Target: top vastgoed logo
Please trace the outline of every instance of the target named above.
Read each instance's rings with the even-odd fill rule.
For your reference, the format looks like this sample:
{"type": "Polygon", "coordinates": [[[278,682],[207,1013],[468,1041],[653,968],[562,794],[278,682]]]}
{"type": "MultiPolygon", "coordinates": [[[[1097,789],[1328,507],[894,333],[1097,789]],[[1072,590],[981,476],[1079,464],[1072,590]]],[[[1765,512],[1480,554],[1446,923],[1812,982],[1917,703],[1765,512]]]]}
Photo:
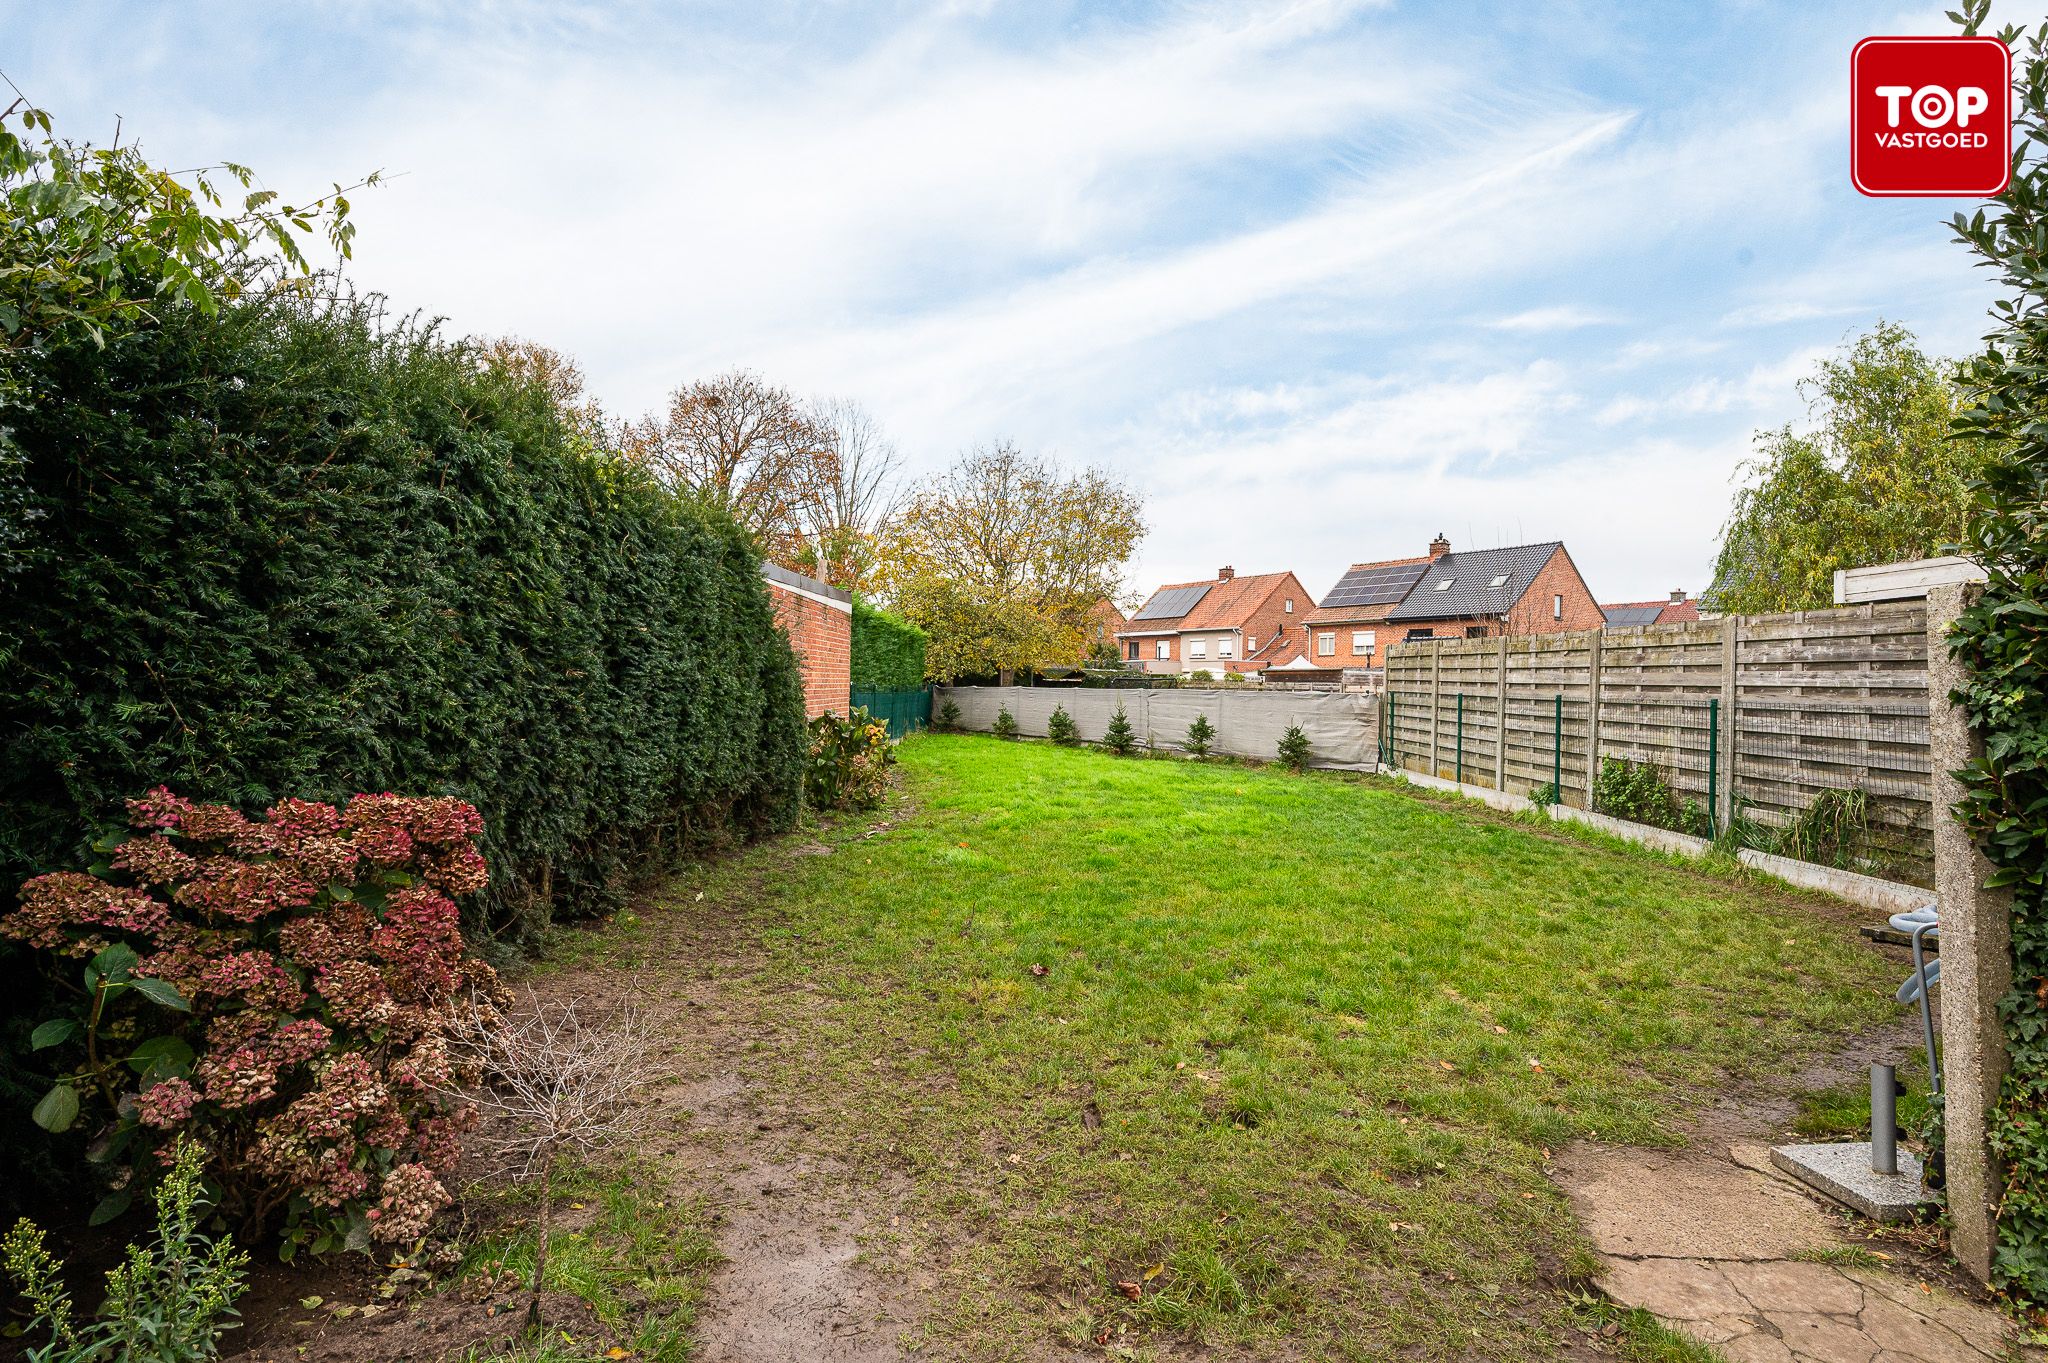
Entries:
{"type": "Polygon", "coordinates": [[[1852,180],[1860,193],[1883,197],[1984,197],[2002,193],[2009,179],[2011,142],[2010,52],[2000,40],[1981,37],[1909,38],[1872,36],[1857,44],[1852,54],[1852,180]]]}

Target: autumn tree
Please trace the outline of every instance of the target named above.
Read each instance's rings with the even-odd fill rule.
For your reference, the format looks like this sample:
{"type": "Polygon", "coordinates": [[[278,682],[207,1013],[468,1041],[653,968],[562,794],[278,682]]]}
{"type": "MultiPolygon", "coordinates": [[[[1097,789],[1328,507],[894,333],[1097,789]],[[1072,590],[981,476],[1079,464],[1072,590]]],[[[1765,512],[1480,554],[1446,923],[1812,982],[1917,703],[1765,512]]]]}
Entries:
{"type": "Polygon", "coordinates": [[[1743,613],[1807,609],[1831,605],[1835,570],[1938,555],[1966,539],[1971,485],[1984,464],[1983,442],[1952,437],[1950,427],[1962,407],[1954,365],[1928,357],[1904,327],[1884,322],[1821,364],[1800,386],[1814,417],[1808,430],[1788,426],[1757,435],[1758,458],[1745,464],[1716,563],[1710,600],[1715,609],[1743,613]]]}
{"type": "Polygon", "coordinates": [[[606,422],[601,407],[587,391],[585,377],[577,361],[550,347],[518,337],[506,336],[481,342],[483,363],[526,382],[537,384],[549,394],[571,432],[593,446],[603,443],[606,422]]]}
{"type": "Polygon", "coordinates": [[[625,425],[619,435],[625,453],[674,486],[726,511],[753,534],[763,554],[780,564],[804,562],[808,518],[837,477],[833,435],[797,397],[745,370],[736,370],[675,389],[665,413],[625,425]]]}
{"type": "Polygon", "coordinates": [[[842,398],[816,402],[810,410],[811,421],[827,434],[833,456],[829,467],[820,471],[811,504],[803,513],[805,550],[795,566],[834,585],[857,591],[869,591],[875,578],[879,543],[893,525],[901,503],[900,454],[868,411],[856,402],[842,398]]]}
{"type": "Polygon", "coordinates": [[[1014,671],[1076,661],[1086,653],[1091,614],[1102,599],[1119,595],[1123,568],[1145,533],[1142,499],[1100,469],[1070,473],[1005,443],[965,452],[945,473],[912,490],[881,554],[881,581],[897,609],[928,633],[927,671],[934,680],[994,673],[1006,681],[1014,671]]]}

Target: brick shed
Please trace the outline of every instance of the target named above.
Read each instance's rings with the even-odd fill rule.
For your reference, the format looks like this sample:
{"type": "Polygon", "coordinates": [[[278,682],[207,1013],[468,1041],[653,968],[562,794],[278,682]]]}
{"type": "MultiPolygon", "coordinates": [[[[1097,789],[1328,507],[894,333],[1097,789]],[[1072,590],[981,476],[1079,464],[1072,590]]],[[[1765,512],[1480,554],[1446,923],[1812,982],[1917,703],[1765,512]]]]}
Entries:
{"type": "Polygon", "coordinates": [[[807,717],[815,717],[828,711],[845,712],[849,704],[850,684],[852,601],[849,592],[774,564],[764,564],[762,572],[768,583],[778,623],[789,639],[803,673],[807,717]]]}

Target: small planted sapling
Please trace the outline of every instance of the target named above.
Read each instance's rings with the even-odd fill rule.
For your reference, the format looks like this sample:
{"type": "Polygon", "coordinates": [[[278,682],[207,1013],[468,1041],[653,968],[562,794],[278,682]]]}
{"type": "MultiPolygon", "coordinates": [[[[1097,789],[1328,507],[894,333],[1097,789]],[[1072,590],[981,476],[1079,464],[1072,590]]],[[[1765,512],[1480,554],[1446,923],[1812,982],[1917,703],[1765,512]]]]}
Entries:
{"type": "Polygon", "coordinates": [[[481,1144],[502,1158],[514,1180],[537,1180],[539,1197],[535,1254],[526,1327],[538,1330],[552,1224],[555,1165],[566,1154],[590,1159],[610,1152],[643,1130],[648,1113],[640,1098],[649,1081],[652,1038],[640,1014],[628,1005],[593,1017],[574,1001],[546,1005],[529,996],[524,1007],[503,1018],[493,1007],[480,1003],[459,1019],[449,1047],[458,1075],[477,1080],[476,1102],[493,1120],[478,1133],[481,1144]]]}
{"type": "Polygon", "coordinates": [[[1194,757],[1201,758],[1208,756],[1215,735],[1214,726],[1205,714],[1198,714],[1188,727],[1184,744],[1185,750],[1194,757]]]}
{"type": "Polygon", "coordinates": [[[1120,705],[1106,725],[1102,746],[1116,755],[1128,755],[1134,751],[1137,745],[1136,735],[1124,707],[1120,705]]]}
{"type": "Polygon", "coordinates": [[[1047,737],[1056,744],[1071,746],[1079,741],[1079,735],[1076,723],[1062,705],[1057,705],[1048,720],[1047,737]]]}

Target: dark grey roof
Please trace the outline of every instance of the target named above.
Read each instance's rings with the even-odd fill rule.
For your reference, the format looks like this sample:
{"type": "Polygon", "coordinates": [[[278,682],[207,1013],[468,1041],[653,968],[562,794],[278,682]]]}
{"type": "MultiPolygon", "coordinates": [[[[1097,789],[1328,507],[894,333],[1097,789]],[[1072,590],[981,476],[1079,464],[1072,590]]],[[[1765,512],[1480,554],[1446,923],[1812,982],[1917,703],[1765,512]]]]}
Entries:
{"type": "Polygon", "coordinates": [[[1663,603],[1653,603],[1646,605],[1624,605],[1603,607],[1606,625],[1618,627],[1631,627],[1655,624],[1663,609],[1663,603]]]}
{"type": "Polygon", "coordinates": [[[1536,574],[1563,545],[1559,541],[1511,547],[1446,553],[1428,564],[1426,572],[1398,606],[1388,613],[1389,622],[1492,616],[1504,613],[1526,593],[1536,574]],[[1493,581],[1505,577],[1498,587],[1493,581]]]}
{"type": "Polygon", "coordinates": [[[1427,560],[1413,562],[1358,565],[1348,570],[1319,604],[1325,608],[1382,605],[1400,601],[1428,569],[1427,560]]]}
{"type": "Polygon", "coordinates": [[[1196,606],[1211,589],[1213,584],[1199,583],[1194,585],[1162,589],[1155,593],[1132,618],[1133,621],[1170,619],[1181,618],[1196,606]]]}

